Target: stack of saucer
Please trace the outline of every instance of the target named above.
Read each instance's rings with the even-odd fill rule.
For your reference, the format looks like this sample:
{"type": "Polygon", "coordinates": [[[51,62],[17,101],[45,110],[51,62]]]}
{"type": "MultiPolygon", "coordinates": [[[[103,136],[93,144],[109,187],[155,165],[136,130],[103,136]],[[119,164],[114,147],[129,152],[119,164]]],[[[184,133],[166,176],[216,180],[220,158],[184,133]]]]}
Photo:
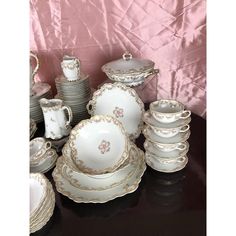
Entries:
{"type": "Polygon", "coordinates": [[[56,162],[58,156],[55,150],[51,148],[51,142],[46,142],[44,138],[38,137],[40,138],[36,138],[30,141],[30,171],[31,173],[35,173],[39,172],[41,173],[45,173],[55,166],[56,162]]]}
{"type": "Polygon", "coordinates": [[[61,157],[59,157],[52,175],[55,182],[57,191],[78,203],[103,203],[133,192],[138,188],[142,176],[146,168],[144,156],[144,153],[133,144],[129,139],[121,123],[115,117],[98,115],[82,121],[72,129],[69,139],[63,148],[61,157]]]}
{"type": "Polygon", "coordinates": [[[54,210],[55,204],[55,194],[53,190],[52,186],[48,179],[42,174],[38,173],[34,173],[36,174],[30,174],[30,233],[33,233],[37,231],[43,227],[48,222],[52,215],[54,210]]]}
{"type": "Polygon", "coordinates": [[[160,100],[154,102],[150,104],[150,110],[144,113],[143,119],[146,124],[143,130],[143,133],[146,139],[144,145],[146,152],[145,154],[146,162],[150,167],[156,170],[161,172],[165,172],[169,173],[178,171],[184,168],[188,161],[187,153],[189,148],[189,144],[187,141],[190,135],[190,128],[189,124],[191,120],[191,113],[189,110],[185,110],[184,105],[177,101],[173,100],[160,100]]]}
{"type": "Polygon", "coordinates": [[[32,119],[30,119],[30,140],[32,138],[37,130],[37,126],[36,122],[32,119]]]}
{"type": "Polygon", "coordinates": [[[70,106],[73,114],[73,118],[72,125],[76,124],[83,119],[85,119],[89,117],[88,113],[87,112],[86,106],[91,97],[91,90],[89,84],[89,76],[84,76],[86,75],[81,74],[80,79],[72,81],[67,80],[64,75],[58,76],[55,80],[57,91],[58,92],[56,96],[58,98],[63,100],[65,105],[66,105],[70,106]]]}
{"type": "Polygon", "coordinates": [[[41,122],[44,120],[42,111],[40,106],[39,101],[42,98],[48,98],[48,99],[52,98],[52,93],[50,84],[38,82],[40,83],[35,83],[32,89],[34,95],[30,96],[30,117],[37,123],[41,122]]]}

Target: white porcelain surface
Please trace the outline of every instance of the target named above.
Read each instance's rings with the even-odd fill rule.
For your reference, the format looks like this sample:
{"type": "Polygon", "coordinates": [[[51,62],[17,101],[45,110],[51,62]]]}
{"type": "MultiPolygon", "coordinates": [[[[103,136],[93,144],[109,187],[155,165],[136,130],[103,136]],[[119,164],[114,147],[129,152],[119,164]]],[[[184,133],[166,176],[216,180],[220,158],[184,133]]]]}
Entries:
{"type": "Polygon", "coordinates": [[[174,158],[180,156],[186,155],[189,149],[189,144],[188,142],[180,143],[176,146],[168,147],[171,145],[160,145],[150,142],[149,140],[145,140],[144,145],[145,150],[150,153],[158,157],[167,158],[174,158]]]}
{"type": "Polygon", "coordinates": [[[69,181],[71,185],[79,189],[84,190],[97,190],[99,191],[114,187],[125,182],[127,178],[129,178],[134,172],[137,166],[140,161],[139,156],[139,152],[136,146],[132,144],[130,149],[129,156],[125,163],[112,173],[103,174],[97,175],[89,175],[82,172],[77,169],[71,158],[71,153],[67,143],[63,149],[63,156],[59,158],[56,165],[62,169],[62,173],[63,177],[69,181]]]}
{"type": "Polygon", "coordinates": [[[79,79],[80,75],[80,63],[79,59],[75,58],[76,57],[68,56],[67,55],[63,57],[63,61],[61,63],[61,67],[65,76],[66,77],[68,81],[75,81],[79,79]]]}
{"type": "Polygon", "coordinates": [[[89,119],[81,121],[79,124],[74,127],[70,134],[69,138],[70,142],[70,146],[72,150],[73,158],[76,164],[80,170],[86,173],[95,174],[100,174],[113,171],[119,167],[128,157],[128,140],[125,131],[123,127],[119,121],[113,117],[109,116],[94,116],[89,119]]]}
{"type": "Polygon", "coordinates": [[[188,157],[186,156],[181,156],[176,158],[170,159],[158,158],[155,156],[149,153],[145,153],[145,157],[147,165],[148,165],[155,170],[162,172],[170,173],[178,171],[184,168],[188,162],[188,157]]]}
{"type": "Polygon", "coordinates": [[[157,135],[154,132],[149,126],[145,126],[144,130],[143,128],[143,133],[146,139],[147,139],[153,142],[157,142],[163,144],[173,144],[177,143],[184,142],[189,138],[191,132],[190,131],[190,130],[187,131],[182,133],[178,133],[178,134],[172,137],[168,138],[164,138],[157,135]]]}
{"type": "Polygon", "coordinates": [[[37,204],[37,209],[35,210],[32,209],[30,213],[30,233],[36,232],[36,231],[40,229],[47,223],[51,216],[52,216],[55,205],[55,194],[54,192],[51,184],[48,180],[43,174],[38,173],[32,174],[31,172],[30,177],[30,206],[37,204]],[[41,198],[42,194],[38,189],[36,191],[33,183],[32,185],[32,180],[36,180],[42,187],[44,192],[42,197],[41,198]],[[40,201],[38,200],[40,197],[40,201]]]}
{"type": "Polygon", "coordinates": [[[56,185],[57,191],[66,196],[72,200],[78,203],[104,203],[106,202],[133,192],[137,189],[140,182],[143,174],[146,168],[143,152],[139,149],[138,159],[140,160],[135,171],[130,178],[127,178],[125,182],[115,187],[104,190],[99,191],[85,190],[81,190],[71,185],[69,181],[65,179],[62,175],[62,171],[57,165],[52,174],[56,185]]]}
{"type": "Polygon", "coordinates": [[[45,155],[45,152],[51,148],[51,142],[46,141],[44,138],[40,137],[36,138],[30,141],[29,148],[30,146],[30,159],[31,161],[39,159],[44,153],[45,155]]]}
{"type": "Polygon", "coordinates": [[[143,124],[142,118],[144,111],[144,105],[143,103],[134,90],[120,83],[116,83],[112,84],[110,83],[106,83],[98,90],[93,94],[92,100],[88,102],[87,109],[90,115],[110,115],[118,119],[123,125],[130,138],[133,139],[137,138],[140,134],[143,124]]]}
{"type": "Polygon", "coordinates": [[[30,214],[31,214],[37,210],[37,208],[39,208],[41,203],[42,203],[45,197],[46,193],[45,187],[36,179],[34,178],[30,178],[30,214]]]}
{"type": "Polygon", "coordinates": [[[145,78],[152,74],[154,74],[158,72],[158,70],[154,69],[154,62],[150,60],[144,59],[133,58],[130,52],[125,52],[122,57],[122,59],[119,59],[108,63],[102,66],[102,71],[105,72],[109,79],[110,79],[114,81],[128,83],[133,86],[138,85],[134,83],[136,82],[137,80],[139,84],[143,82],[145,78]]]}
{"type": "Polygon", "coordinates": [[[150,112],[150,110],[149,110],[145,112],[143,116],[143,121],[147,124],[153,127],[164,128],[165,128],[169,129],[178,127],[186,125],[190,123],[191,121],[191,117],[187,117],[186,119],[180,119],[170,123],[164,123],[160,122],[154,118],[150,112]]]}
{"type": "Polygon", "coordinates": [[[160,122],[165,123],[171,123],[176,121],[180,119],[185,119],[191,116],[191,111],[187,110],[184,110],[184,105],[181,103],[177,101],[173,100],[167,100],[162,99],[164,100],[159,100],[151,103],[150,106],[150,112],[155,119],[160,122]]]}
{"type": "Polygon", "coordinates": [[[165,138],[169,138],[174,136],[178,134],[179,133],[184,133],[190,129],[190,126],[189,125],[179,126],[181,127],[169,128],[163,128],[155,127],[147,125],[148,127],[148,128],[152,129],[155,134],[161,137],[165,138]]]}
{"type": "Polygon", "coordinates": [[[48,99],[42,98],[44,99],[40,99],[40,105],[42,109],[44,117],[45,129],[45,137],[48,138],[55,139],[59,139],[70,134],[71,128],[70,124],[72,121],[73,117],[71,109],[69,106],[63,105],[63,101],[59,99],[48,99]],[[67,120],[65,111],[66,112],[68,112],[69,119],[67,120]]]}
{"type": "Polygon", "coordinates": [[[30,162],[30,172],[33,173],[45,173],[55,166],[56,162],[58,156],[55,150],[54,149],[50,149],[36,162],[30,162]]]}

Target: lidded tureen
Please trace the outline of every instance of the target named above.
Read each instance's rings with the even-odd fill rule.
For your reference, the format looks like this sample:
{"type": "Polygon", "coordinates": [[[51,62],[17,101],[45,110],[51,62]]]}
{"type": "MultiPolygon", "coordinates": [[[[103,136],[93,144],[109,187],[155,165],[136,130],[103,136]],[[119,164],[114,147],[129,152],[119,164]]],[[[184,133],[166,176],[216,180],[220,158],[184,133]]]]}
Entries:
{"type": "Polygon", "coordinates": [[[114,81],[121,82],[129,86],[136,86],[142,84],[146,78],[150,75],[155,74],[157,74],[159,70],[154,68],[155,63],[149,59],[145,59],[133,58],[131,53],[127,52],[125,52],[122,56],[122,58],[108,63],[102,66],[102,71],[105,72],[109,79],[113,80],[114,81]]]}

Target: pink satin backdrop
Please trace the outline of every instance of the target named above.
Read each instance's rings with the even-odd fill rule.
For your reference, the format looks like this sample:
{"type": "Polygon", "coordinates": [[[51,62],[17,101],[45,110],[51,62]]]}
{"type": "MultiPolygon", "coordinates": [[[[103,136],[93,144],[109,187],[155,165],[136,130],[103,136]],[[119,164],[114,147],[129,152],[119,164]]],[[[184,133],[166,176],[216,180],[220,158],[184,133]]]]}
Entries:
{"type": "Polygon", "coordinates": [[[101,66],[107,62],[120,58],[124,51],[128,50],[136,57],[147,58],[152,60],[156,63],[155,67],[160,69],[160,75],[149,77],[145,83],[136,88],[144,103],[163,98],[170,98],[178,100],[193,112],[201,116],[206,117],[206,5],[205,0],[67,0],[63,1],[57,0],[30,0],[30,49],[38,54],[40,62],[40,68],[37,80],[47,82],[52,85],[56,94],[54,78],[62,73],[60,65],[63,55],[67,54],[77,56],[81,61],[82,71],[91,76],[91,86],[95,88],[107,78],[101,70],[101,66]]]}

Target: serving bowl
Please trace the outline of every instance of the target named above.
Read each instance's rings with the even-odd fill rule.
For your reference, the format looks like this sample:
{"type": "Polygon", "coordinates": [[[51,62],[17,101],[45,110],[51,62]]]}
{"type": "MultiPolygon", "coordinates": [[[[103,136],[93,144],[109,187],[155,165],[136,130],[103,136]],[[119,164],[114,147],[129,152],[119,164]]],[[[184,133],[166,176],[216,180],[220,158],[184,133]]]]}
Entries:
{"type": "Polygon", "coordinates": [[[115,118],[110,116],[96,115],[87,120],[83,120],[73,128],[70,134],[69,139],[69,145],[72,151],[72,157],[76,165],[82,172],[90,174],[102,174],[113,171],[119,167],[128,157],[128,139],[125,131],[121,123],[115,118]]]}
{"type": "Polygon", "coordinates": [[[151,75],[156,74],[157,74],[159,70],[154,68],[155,63],[152,61],[147,59],[143,59],[133,58],[131,53],[127,52],[125,52],[122,56],[122,58],[108,63],[102,66],[102,71],[105,72],[109,79],[118,82],[126,83],[127,85],[134,86],[138,85],[143,83],[145,78],[151,75]]]}
{"type": "Polygon", "coordinates": [[[180,119],[186,119],[191,116],[191,111],[189,110],[183,110],[185,109],[183,104],[175,100],[171,100],[163,99],[164,100],[159,100],[151,103],[150,106],[150,112],[155,119],[160,122],[165,123],[171,123],[176,121],[180,119]]]}

